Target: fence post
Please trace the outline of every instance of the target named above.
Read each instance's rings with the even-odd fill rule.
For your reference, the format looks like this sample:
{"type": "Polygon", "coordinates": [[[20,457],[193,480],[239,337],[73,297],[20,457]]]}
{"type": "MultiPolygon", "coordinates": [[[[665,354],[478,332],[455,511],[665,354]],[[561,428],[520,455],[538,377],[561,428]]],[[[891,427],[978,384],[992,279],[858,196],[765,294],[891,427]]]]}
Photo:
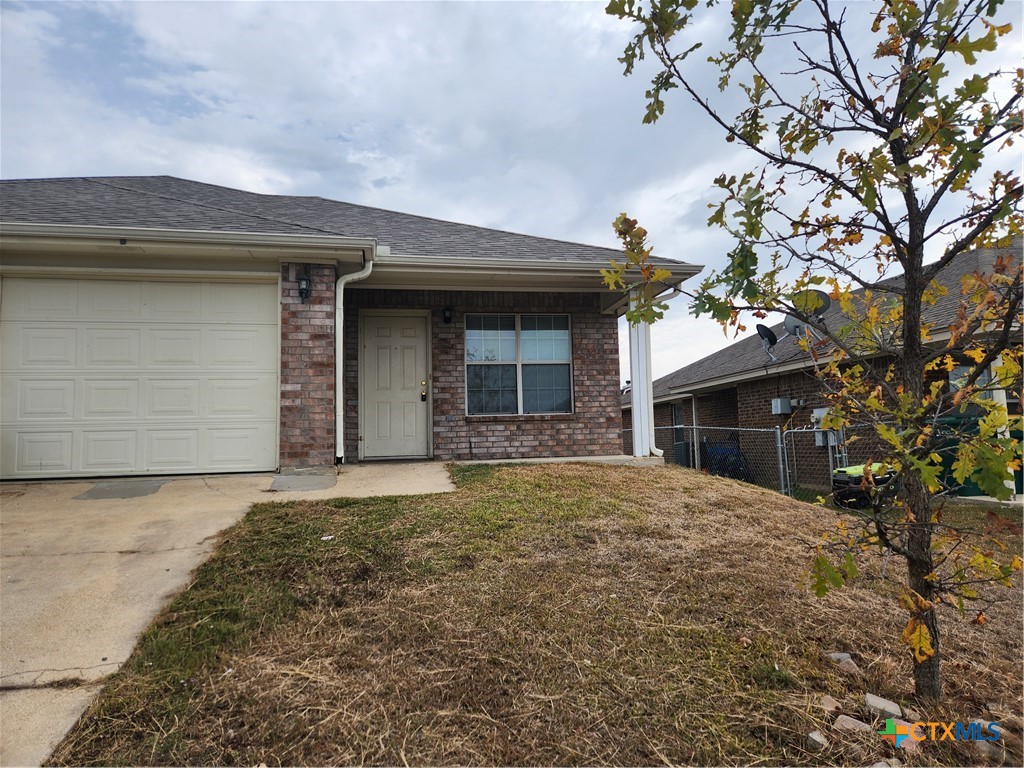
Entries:
{"type": "Polygon", "coordinates": [[[780,493],[788,494],[788,490],[786,486],[785,477],[782,438],[781,428],[777,424],[774,428],[776,440],[777,464],[780,493]]]}

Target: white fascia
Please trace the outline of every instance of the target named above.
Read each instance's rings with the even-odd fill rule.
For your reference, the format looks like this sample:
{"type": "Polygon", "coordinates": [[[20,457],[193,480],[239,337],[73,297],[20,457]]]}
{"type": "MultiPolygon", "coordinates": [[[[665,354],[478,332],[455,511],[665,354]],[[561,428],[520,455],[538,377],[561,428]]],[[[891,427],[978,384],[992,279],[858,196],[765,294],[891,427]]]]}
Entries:
{"type": "Polygon", "coordinates": [[[191,255],[197,250],[217,250],[221,255],[248,258],[259,256],[286,261],[300,259],[333,262],[361,257],[364,249],[376,247],[374,239],[327,235],[286,234],[107,226],[59,225],[15,222],[0,222],[0,250],[52,250],[65,251],[79,248],[92,250],[107,246],[114,255],[119,248],[170,251],[188,250],[191,255]]]}
{"type": "MultiPolygon", "coordinates": [[[[449,289],[490,290],[502,285],[502,278],[510,278],[510,290],[522,290],[523,285],[516,287],[513,282],[537,280],[535,289],[606,292],[608,301],[602,303],[602,312],[608,314],[622,314],[628,306],[627,296],[605,290],[598,271],[607,264],[602,261],[565,261],[506,259],[466,257],[426,257],[379,253],[375,275],[380,277],[380,285],[392,288],[423,288],[422,279],[427,275],[452,279],[451,283],[446,284],[449,289]],[[395,277],[403,277],[407,273],[410,281],[393,282],[395,277]],[[570,282],[585,280],[588,284],[570,282]],[[558,285],[558,280],[566,281],[564,285],[558,285]],[[387,276],[392,276],[392,280],[387,282],[387,276]]],[[[677,291],[679,284],[700,272],[704,267],[681,262],[669,265],[674,273],[659,294],[677,291]]]]}

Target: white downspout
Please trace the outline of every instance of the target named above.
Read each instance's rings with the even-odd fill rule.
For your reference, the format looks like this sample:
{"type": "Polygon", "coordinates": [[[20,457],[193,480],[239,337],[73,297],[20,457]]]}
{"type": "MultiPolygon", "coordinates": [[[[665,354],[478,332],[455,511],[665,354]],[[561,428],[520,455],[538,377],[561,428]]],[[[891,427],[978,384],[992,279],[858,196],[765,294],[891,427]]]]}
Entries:
{"type": "Polygon", "coordinates": [[[335,313],[335,347],[336,393],[335,411],[336,415],[336,458],[340,464],[345,462],[344,425],[346,406],[344,395],[345,362],[344,349],[344,287],[350,283],[365,279],[372,273],[375,247],[370,249],[369,259],[364,258],[364,265],[359,271],[341,276],[336,280],[335,313]]]}

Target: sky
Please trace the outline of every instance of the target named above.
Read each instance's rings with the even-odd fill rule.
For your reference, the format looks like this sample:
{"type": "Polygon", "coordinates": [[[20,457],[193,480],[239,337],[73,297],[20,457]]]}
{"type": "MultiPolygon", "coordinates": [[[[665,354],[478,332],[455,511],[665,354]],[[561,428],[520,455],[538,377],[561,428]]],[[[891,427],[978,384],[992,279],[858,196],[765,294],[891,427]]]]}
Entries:
{"type": "MultiPolygon", "coordinates": [[[[658,255],[718,268],[730,246],[728,235],[705,225],[715,176],[749,166],[706,117],[675,91],[665,116],[654,125],[642,125],[650,64],[626,79],[617,60],[630,36],[629,25],[605,15],[602,2],[156,2],[0,2],[0,174],[4,178],[167,174],[265,194],[310,195],[540,236],[618,247],[610,222],[623,210],[642,221],[658,255]]],[[[652,331],[654,378],[670,373],[732,342],[715,322],[689,316],[686,297],[678,297],[652,331]]],[[[624,322],[619,322],[623,380],[629,378],[624,322]]],[[[724,25],[708,24],[698,32],[710,43],[723,34],[724,25]]]]}

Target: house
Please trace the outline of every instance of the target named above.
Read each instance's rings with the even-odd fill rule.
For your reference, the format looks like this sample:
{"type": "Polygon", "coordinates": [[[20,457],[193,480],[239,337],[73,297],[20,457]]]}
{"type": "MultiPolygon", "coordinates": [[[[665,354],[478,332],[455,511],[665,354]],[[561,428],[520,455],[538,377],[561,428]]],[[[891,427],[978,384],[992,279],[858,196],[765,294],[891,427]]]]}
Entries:
{"type": "MultiPolygon", "coordinates": [[[[826,407],[811,352],[802,350],[780,323],[770,328],[779,340],[769,356],[761,337],[752,334],[714,353],[654,381],[652,388],[656,447],[672,460],[686,461],[674,451],[680,443],[692,435],[668,427],[698,427],[708,434],[724,434],[726,430],[788,430],[813,427],[815,410],[826,407]]],[[[991,273],[995,250],[979,249],[960,254],[939,276],[947,293],[922,311],[925,321],[936,324],[935,340],[942,340],[945,327],[953,322],[962,297],[961,278],[974,272],[991,273]]],[[[632,392],[622,395],[625,451],[630,452],[632,433],[632,392]]],[[[1020,389],[1018,385],[1012,390],[997,391],[994,396],[1005,399],[1009,414],[1021,414],[1020,389]]],[[[815,449],[826,448],[819,439],[811,441],[802,458],[806,466],[815,461],[827,470],[820,476],[828,481],[828,460],[812,455],[815,449]]],[[[836,302],[822,316],[827,327],[837,329],[846,322],[836,302]]],[[[871,442],[862,441],[850,463],[864,460],[873,450],[871,442]]],[[[1023,243],[1018,238],[1007,251],[1015,257],[1019,268],[1023,243]]],[[[739,434],[735,441],[744,447],[754,441],[751,435],[739,434]]]]}
{"type": "MultiPolygon", "coordinates": [[[[362,460],[415,458],[451,460],[616,455],[622,451],[616,323],[625,301],[604,289],[597,270],[619,251],[442,221],[313,197],[262,195],[169,176],[9,180],[0,183],[0,478],[23,478],[256,471],[323,466],[362,460]]],[[[664,260],[677,284],[700,270],[693,265],[664,260]]]]}

